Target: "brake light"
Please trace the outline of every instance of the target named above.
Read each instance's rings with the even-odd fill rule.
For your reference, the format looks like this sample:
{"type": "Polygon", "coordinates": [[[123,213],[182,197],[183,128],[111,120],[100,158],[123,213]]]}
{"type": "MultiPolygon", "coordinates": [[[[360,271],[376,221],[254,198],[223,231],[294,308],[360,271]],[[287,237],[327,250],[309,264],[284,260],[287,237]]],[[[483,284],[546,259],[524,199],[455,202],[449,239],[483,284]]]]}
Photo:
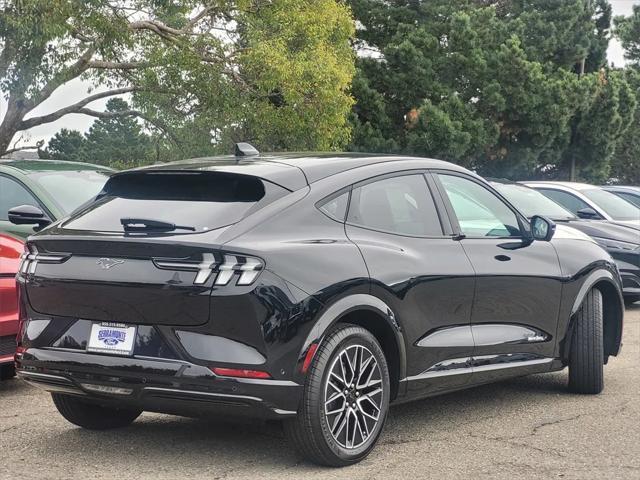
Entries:
{"type": "Polygon", "coordinates": [[[256,279],[265,266],[260,259],[253,257],[241,255],[224,254],[222,261],[217,260],[212,253],[203,253],[201,261],[164,258],[153,258],[154,266],[161,269],[191,271],[197,272],[194,282],[195,285],[203,285],[214,275],[215,277],[214,284],[218,286],[224,286],[229,284],[236,274],[239,274],[236,284],[240,286],[244,286],[251,285],[256,279]]]}
{"type": "Polygon", "coordinates": [[[217,285],[227,285],[236,272],[241,274],[236,284],[241,286],[253,284],[263,267],[262,262],[256,258],[250,257],[242,257],[230,255],[225,255],[223,264],[218,267],[219,272],[214,283],[217,285]]]}
{"type": "Polygon", "coordinates": [[[39,253],[35,245],[31,244],[25,244],[25,250],[21,257],[21,263],[19,269],[19,273],[24,275],[28,274],[32,275],[35,274],[38,263],[55,264],[63,263],[71,257],[71,254],[65,253],[51,253],[43,254],[39,253]]]}
{"type": "Polygon", "coordinates": [[[228,377],[246,378],[261,379],[271,379],[272,377],[268,372],[256,370],[239,369],[225,368],[215,367],[210,369],[217,375],[228,377]]]}

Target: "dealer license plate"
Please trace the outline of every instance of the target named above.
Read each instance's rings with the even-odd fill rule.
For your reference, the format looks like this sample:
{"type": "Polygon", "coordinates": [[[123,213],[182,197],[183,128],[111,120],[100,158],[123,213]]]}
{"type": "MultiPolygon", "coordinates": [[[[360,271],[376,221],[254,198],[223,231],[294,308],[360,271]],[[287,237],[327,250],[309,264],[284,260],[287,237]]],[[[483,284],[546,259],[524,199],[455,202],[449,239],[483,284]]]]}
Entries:
{"type": "Polygon", "coordinates": [[[127,356],[132,354],[135,343],[136,331],[136,327],[118,323],[106,323],[93,323],[87,347],[88,352],[104,353],[127,356]]]}

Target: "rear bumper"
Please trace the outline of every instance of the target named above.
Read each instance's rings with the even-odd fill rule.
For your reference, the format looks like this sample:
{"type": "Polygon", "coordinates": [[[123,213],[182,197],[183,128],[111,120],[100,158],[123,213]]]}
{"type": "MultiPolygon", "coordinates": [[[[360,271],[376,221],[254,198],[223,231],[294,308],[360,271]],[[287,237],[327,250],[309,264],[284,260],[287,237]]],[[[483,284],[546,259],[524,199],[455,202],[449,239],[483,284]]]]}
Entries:
{"type": "Polygon", "coordinates": [[[146,357],[119,357],[67,351],[56,349],[31,348],[17,356],[17,375],[27,382],[48,391],[80,395],[104,403],[124,404],[144,410],[186,416],[211,416],[222,415],[277,419],[295,415],[302,392],[301,385],[291,381],[272,380],[240,379],[216,376],[208,368],[179,360],[169,360],[146,357]]]}

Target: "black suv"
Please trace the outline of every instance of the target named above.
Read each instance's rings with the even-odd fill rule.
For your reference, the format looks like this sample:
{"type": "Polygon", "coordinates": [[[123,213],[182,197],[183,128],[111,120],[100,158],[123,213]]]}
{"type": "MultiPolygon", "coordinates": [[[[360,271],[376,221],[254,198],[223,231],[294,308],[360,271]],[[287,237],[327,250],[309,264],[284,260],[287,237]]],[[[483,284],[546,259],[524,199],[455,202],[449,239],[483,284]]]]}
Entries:
{"type": "Polygon", "coordinates": [[[285,428],[302,454],[317,463],[339,466],[357,462],[369,453],[380,435],[390,403],[401,402],[522,375],[560,370],[569,365],[569,388],[574,392],[597,393],[603,389],[603,364],[620,350],[623,312],[619,274],[609,255],[588,237],[538,216],[527,220],[484,180],[460,167],[438,160],[388,156],[326,154],[322,155],[264,155],[197,159],[125,172],[112,176],[94,202],[30,238],[19,275],[22,324],[16,361],[20,377],[52,392],[55,405],[67,420],[85,428],[102,429],[129,425],[145,410],[184,415],[244,415],[284,420],[285,428]]]}

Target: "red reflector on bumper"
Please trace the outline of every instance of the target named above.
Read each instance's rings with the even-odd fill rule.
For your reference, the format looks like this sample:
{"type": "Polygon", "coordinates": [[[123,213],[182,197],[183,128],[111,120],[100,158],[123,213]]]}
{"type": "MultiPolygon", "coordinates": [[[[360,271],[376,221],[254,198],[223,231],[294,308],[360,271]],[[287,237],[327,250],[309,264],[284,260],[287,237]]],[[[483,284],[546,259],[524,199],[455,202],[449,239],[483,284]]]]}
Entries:
{"type": "Polygon", "coordinates": [[[314,343],[309,346],[309,347],[305,356],[303,364],[301,369],[302,373],[306,373],[311,364],[312,361],[318,346],[318,343],[314,343]]]}
{"type": "Polygon", "coordinates": [[[264,371],[252,370],[241,369],[223,368],[215,367],[211,369],[216,375],[230,377],[244,378],[265,379],[270,379],[272,378],[270,374],[264,371]]]}

